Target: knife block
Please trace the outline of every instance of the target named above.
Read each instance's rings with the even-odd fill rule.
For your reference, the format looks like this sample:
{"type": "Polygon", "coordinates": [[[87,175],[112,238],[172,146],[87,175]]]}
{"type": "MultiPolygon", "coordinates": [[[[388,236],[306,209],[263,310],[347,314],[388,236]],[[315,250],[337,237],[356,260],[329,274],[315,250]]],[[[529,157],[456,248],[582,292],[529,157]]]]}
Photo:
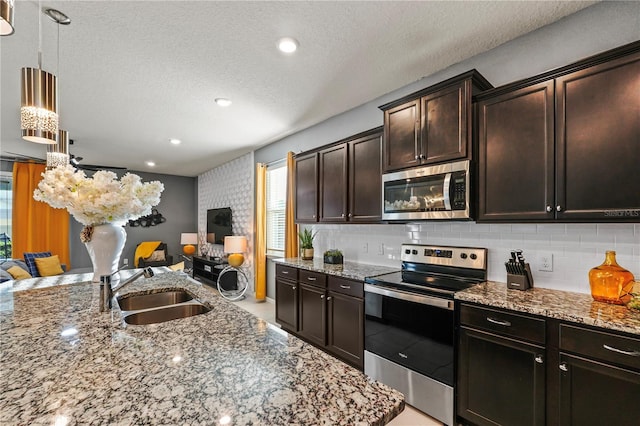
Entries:
{"type": "Polygon", "coordinates": [[[526,274],[522,275],[513,274],[507,273],[507,288],[512,289],[522,290],[526,290],[533,287],[533,280],[529,264],[526,262],[525,267],[526,274]]]}

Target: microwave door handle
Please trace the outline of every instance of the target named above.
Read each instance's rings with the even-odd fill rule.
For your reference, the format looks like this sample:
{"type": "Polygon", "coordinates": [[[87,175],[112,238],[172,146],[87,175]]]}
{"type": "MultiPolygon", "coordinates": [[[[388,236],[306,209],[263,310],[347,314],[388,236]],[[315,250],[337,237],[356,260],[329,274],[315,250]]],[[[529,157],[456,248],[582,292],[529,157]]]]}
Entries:
{"type": "Polygon", "coordinates": [[[452,211],[450,196],[450,189],[452,173],[446,173],[443,185],[443,192],[445,208],[446,211],[452,211]]]}

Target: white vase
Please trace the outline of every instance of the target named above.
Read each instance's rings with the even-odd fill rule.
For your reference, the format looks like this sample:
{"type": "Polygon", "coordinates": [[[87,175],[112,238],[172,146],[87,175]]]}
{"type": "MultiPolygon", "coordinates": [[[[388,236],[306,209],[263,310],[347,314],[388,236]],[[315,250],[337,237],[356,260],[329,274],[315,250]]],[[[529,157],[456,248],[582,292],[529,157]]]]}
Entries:
{"type": "MultiPolygon", "coordinates": [[[[126,232],[123,226],[112,224],[94,225],[91,241],[84,243],[87,249],[93,265],[93,282],[99,282],[101,276],[114,274],[118,271],[120,257],[124,247],[126,239],[126,232]]],[[[112,282],[118,281],[119,276],[112,276],[112,282]]]]}

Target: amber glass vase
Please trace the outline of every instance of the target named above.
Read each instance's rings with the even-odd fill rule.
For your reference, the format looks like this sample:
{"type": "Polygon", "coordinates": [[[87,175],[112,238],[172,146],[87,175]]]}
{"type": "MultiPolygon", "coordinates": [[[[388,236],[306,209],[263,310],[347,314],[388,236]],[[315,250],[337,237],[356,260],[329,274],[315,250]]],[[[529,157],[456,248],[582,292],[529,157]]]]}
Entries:
{"type": "Polygon", "coordinates": [[[589,272],[589,279],[592,296],[594,300],[607,303],[623,305],[631,299],[631,294],[634,284],[634,277],[632,273],[618,265],[616,261],[616,251],[606,251],[604,263],[599,266],[592,268],[589,272]]]}

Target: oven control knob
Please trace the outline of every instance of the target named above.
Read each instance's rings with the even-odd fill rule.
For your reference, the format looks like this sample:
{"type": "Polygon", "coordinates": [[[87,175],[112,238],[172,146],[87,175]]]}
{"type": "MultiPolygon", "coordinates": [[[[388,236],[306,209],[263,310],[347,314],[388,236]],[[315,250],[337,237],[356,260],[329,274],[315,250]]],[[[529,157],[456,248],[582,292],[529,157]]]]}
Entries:
{"type": "Polygon", "coordinates": [[[472,260],[476,260],[477,259],[477,255],[474,253],[473,252],[470,256],[470,257],[472,260]]]}
{"type": "Polygon", "coordinates": [[[468,257],[466,253],[461,253],[460,256],[462,259],[467,259],[467,257],[468,257]]]}
{"type": "Polygon", "coordinates": [[[407,255],[411,254],[411,250],[409,249],[405,249],[405,254],[407,254],[407,255]]]}
{"type": "Polygon", "coordinates": [[[412,254],[415,255],[419,254],[418,253],[418,251],[414,249],[413,251],[412,249],[412,254]]]}

